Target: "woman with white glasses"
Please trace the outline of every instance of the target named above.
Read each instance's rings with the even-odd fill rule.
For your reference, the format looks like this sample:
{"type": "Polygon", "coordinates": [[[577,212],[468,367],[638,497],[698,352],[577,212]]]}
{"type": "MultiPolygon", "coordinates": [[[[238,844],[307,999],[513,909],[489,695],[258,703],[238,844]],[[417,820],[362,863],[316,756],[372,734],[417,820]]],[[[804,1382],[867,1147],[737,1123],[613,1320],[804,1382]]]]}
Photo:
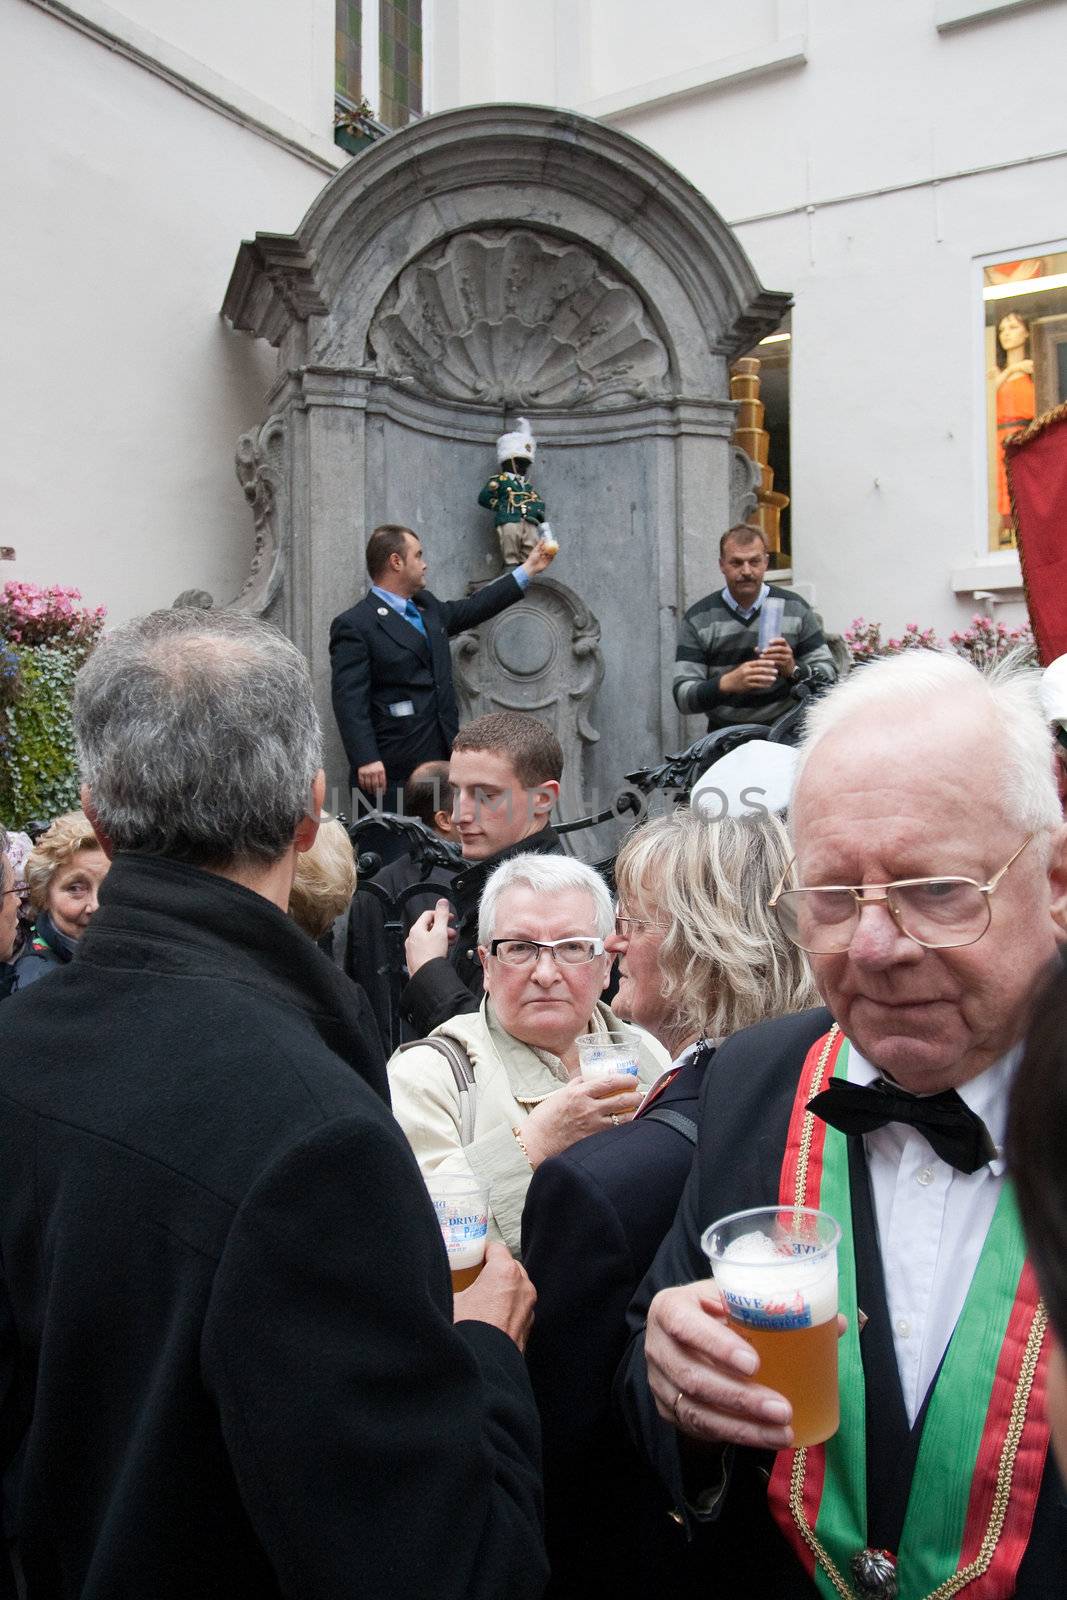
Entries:
{"type": "Polygon", "coordinates": [[[478,1013],[455,1016],[434,1031],[465,1051],[472,1074],[473,1124],[465,1143],[463,1093],[443,1052],[428,1041],[396,1051],[388,1064],[393,1108],[424,1173],[473,1175],[489,1189],[490,1238],[501,1239],[518,1254],[523,1206],[532,1174],[541,1163],[592,1133],[627,1122],[668,1059],[666,1051],[641,1029],[622,1024],[600,998],[609,978],[612,959],[604,944],[614,928],[613,908],[605,884],[591,868],[565,857],[518,855],[503,863],[488,879],[479,908],[479,955],[484,969],[485,997],[478,1013]],[[582,1034],[619,1033],[633,1044],[639,1065],[637,1081],[611,1077],[589,1081],[581,1077],[577,1040],[582,1034]]]}

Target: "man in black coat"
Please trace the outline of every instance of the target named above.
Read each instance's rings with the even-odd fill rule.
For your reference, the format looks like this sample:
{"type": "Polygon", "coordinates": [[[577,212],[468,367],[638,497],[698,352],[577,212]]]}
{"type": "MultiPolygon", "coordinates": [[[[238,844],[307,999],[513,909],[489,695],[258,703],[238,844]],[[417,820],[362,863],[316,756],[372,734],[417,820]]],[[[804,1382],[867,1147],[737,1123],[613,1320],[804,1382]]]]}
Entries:
{"type": "Polygon", "coordinates": [[[297,854],[313,842],[323,795],[320,737],[306,664],[287,639],[242,614],[169,611],[117,631],[100,644],[78,679],[75,718],[85,807],[113,861],[100,910],[69,966],[6,1005],[0,1069],[0,1476],[4,1485],[0,1593],[78,1600],[278,1600],[282,1597],[537,1597],[543,1585],[537,1422],[521,1355],[534,1297],[520,1267],[494,1245],[478,1283],[455,1299],[435,1214],[407,1143],[390,1114],[380,1064],[366,1061],[350,984],[285,915],[297,854]]]}
{"type": "Polygon", "coordinates": [[[709,1529],[708,1574],[725,1592],[801,1600],[826,1592],[888,1594],[886,1565],[897,1563],[903,1593],[957,1592],[957,1572],[983,1557],[988,1593],[1037,1600],[1061,1591],[1067,1508],[1046,1452],[1041,1311],[1006,1185],[1002,1154],[1007,1100],[1033,988],[1057,950],[1051,904],[1065,889],[1064,837],[1046,733],[1029,681],[988,683],[964,662],[917,652],[855,673],[813,710],[790,816],[797,857],[775,902],[784,932],[809,953],[826,1009],[761,1025],[729,1038],[709,1066],[702,1094],[697,1155],[674,1223],[630,1311],[637,1333],[618,1381],[631,1424],[689,1526],[709,1529]],[[831,1444],[794,1452],[790,1401],[759,1381],[757,1352],[726,1323],[699,1241],[716,1219],[757,1206],[818,1202],[829,1194],[846,1233],[838,1253],[849,1326],[839,1346],[843,1421],[831,1444]],[[996,1491],[1003,1470],[1012,1486],[1007,1500],[996,1491]]]}
{"type": "Polygon", "coordinates": [[[521,853],[561,853],[563,847],[549,819],[559,795],[564,753],[549,726],[524,713],[508,711],[488,714],[464,726],[455,740],[448,771],[454,795],[454,814],[464,861],[470,864],[454,878],[447,895],[413,922],[405,947],[409,980],[401,994],[401,1014],[412,1030],[411,1037],[422,1037],[453,1015],[478,1011],[483,993],[483,974],[477,954],[478,905],[487,879],[504,860],[521,853]]]}
{"type": "Polygon", "coordinates": [[[428,865],[420,844],[399,855],[360,885],[351,902],[347,925],[344,962],[346,971],[366,993],[381,1036],[391,1051],[400,1042],[415,1035],[402,1027],[398,999],[403,983],[403,942],[414,921],[425,911],[433,909],[442,895],[447,895],[460,867],[457,830],[453,816],[453,792],[448,780],[448,762],[427,762],[416,768],[404,787],[404,815],[417,820],[458,854],[453,865],[428,865]]]}
{"type": "Polygon", "coordinates": [[[419,763],[448,758],[458,727],[458,716],[448,639],[487,620],[521,599],[531,579],[548,566],[555,552],[540,544],[522,564],[463,600],[441,601],[425,589],[427,565],[418,536],[399,524],[375,528],[365,551],[371,589],[363,599],[332,621],[330,635],[333,710],[350,765],[350,786],[361,791],[372,808],[376,802],[395,812],[403,784],[419,763]]]}

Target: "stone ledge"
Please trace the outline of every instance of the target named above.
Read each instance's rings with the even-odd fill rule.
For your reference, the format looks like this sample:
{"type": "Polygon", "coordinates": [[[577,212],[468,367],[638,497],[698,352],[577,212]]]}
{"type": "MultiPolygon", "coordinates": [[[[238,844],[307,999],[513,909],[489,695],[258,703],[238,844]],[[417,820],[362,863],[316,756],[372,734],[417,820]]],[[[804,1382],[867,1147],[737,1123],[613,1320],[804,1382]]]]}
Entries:
{"type": "Polygon", "coordinates": [[[988,557],[979,558],[970,565],[954,569],[951,574],[951,585],[955,594],[971,594],[986,591],[999,595],[1017,591],[1022,594],[1023,582],[1017,551],[1000,552],[991,552],[988,557]]]}
{"type": "Polygon", "coordinates": [[[638,85],[624,91],[587,102],[579,108],[584,115],[603,120],[647,110],[702,93],[716,90],[792,67],[804,65],[807,60],[807,38],[805,33],[797,33],[762,46],[638,85]]]}
{"type": "Polygon", "coordinates": [[[1015,11],[1033,9],[1036,5],[1052,4],[1054,0],[935,0],[935,24],[938,32],[946,32],[975,23],[1007,15],[1015,11]]]}

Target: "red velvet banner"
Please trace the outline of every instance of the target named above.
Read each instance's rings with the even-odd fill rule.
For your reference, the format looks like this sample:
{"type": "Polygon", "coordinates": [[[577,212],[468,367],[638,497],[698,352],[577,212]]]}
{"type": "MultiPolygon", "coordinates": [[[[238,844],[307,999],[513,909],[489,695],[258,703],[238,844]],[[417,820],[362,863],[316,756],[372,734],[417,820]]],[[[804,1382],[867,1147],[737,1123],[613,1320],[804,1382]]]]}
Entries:
{"type": "Polygon", "coordinates": [[[1029,427],[1005,443],[1004,450],[1027,604],[1042,666],[1067,652],[1067,404],[1036,419],[1029,427]]]}

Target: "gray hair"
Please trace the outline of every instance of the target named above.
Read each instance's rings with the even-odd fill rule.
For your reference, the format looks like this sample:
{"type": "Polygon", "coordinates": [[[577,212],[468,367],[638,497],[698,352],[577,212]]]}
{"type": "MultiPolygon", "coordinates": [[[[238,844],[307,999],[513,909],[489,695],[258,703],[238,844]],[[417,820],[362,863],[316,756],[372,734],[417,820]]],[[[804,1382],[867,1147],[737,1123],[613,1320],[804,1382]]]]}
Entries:
{"type": "Polygon", "coordinates": [[[237,862],[269,864],[283,855],[311,801],[311,784],[322,763],[322,740],[307,663],[295,646],[274,628],[244,613],[184,608],[156,612],[105,635],[77,676],[74,701],[74,726],[78,763],[100,829],[117,851],[154,855],[215,868],[237,862]]]}
{"type": "Polygon", "coordinates": [[[662,923],[667,930],[658,953],[663,995],[672,1000],[678,1036],[694,1033],[718,1039],[763,1020],[807,1009],[819,1001],[806,955],[787,940],[767,904],[791,860],[792,850],[784,825],[775,815],[712,819],[681,808],[631,830],[617,856],[615,874],[619,895],[627,910],[662,923]]]}
{"type": "Polygon", "coordinates": [[[566,891],[579,890],[588,894],[594,906],[594,924],[597,936],[607,938],[614,930],[614,911],[610,894],[603,880],[595,870],[579,861],[561,856],[526,853],[511,857],[495,869],[488,878],[479,905],[478,939],[481,946],[488,946],[494,936],[496,911],[501,895],[512,888],[526,887],[540,894],[553,894],[566,891]]]}
{"type": "Polygon", "coordinates": [[[1029,833],[1057,827],[1063,820],[1052,767],[1052,739],[1039,702],[1040,671],[1007,658],[984,672],[950,652],[915,650],[890,658],[867,663],[844,678],[808,711],[805,736],[799,749],[794,795],[813,751],[824,738],[852,718],[871,724],[907,719],[908,724],[920,723],[924,714],[951,704],[961,718],[972,715],[976,726],[1001,736],[1002,754],[990,753],[1009,818],[1029,833]]]}

